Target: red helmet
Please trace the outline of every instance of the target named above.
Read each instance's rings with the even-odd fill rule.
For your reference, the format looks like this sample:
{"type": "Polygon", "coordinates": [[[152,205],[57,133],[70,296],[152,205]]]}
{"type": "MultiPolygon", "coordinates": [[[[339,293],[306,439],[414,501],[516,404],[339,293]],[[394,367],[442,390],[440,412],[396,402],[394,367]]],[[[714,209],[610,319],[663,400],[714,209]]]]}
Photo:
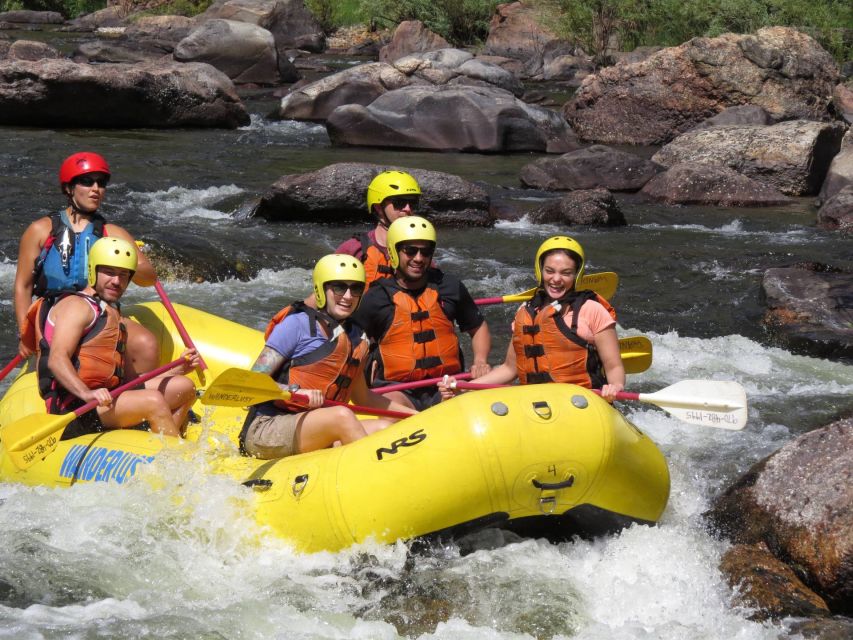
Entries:
{"type": "Polygon", "coordinates": [[[71,182],[76,178],[84,174],[96,172],[103,173],[109,176],[111,175],[109,167],[105,159],[101,155],[91,152],[79,152],[70,156],[64,160],[60,168],[59,175],[60,186],[71,182]]]}

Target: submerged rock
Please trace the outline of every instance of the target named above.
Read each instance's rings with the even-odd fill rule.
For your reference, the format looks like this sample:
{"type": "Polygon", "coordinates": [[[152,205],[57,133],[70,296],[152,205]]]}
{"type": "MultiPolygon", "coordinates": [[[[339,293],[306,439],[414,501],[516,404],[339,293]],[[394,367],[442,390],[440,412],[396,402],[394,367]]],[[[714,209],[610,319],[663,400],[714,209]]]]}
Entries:
{"type": "Polygon", "coordinates": [[[552,223],[568,225],[622,226],[626,224],[625,217],[614,197],[610,192],[602,188],[573,191],[554,202],[547,204],[537,211],[530,214],[531,221],[538,223],[552,223]]]}
{"type": "Polygon", "coordinates": [[[787,347],[797,352],[844,361],[853,361],[853,274],[831,272],[810,267],[771,268],[765,272],[762,284],[767,308],[763,321],[764,325],[787,347]]]}
{"type": "Polygon", "coordinates": [[[638,191],[663,168],[659,165],[636,155],[601,145],[595,145],[570,152],[555,158],[542,158],[526,165],[521,169],[520,178],[523,186],[540,189],[555,190],[591,189],[599,187],[613,191],[638,191]]]}

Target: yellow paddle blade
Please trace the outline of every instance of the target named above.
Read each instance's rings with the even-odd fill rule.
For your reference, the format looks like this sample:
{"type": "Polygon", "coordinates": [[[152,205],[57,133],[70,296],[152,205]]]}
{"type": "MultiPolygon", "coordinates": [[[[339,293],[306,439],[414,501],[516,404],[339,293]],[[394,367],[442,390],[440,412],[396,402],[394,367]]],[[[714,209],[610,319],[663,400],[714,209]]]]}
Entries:
{"type": "Polygon", "coordinates": [[[594,291],[602,297],[608,300],[613,297],[617,289],[619,280],[618,275],[614,272],[602,272],[599,273],[584,275],[576,285],[576,290],[590,290],[594,291]]]}
{"type": "Polygon", "coordinates": [[[286,401],[290,399],[290,393],[281,389],[271,377],[265,374],[238,368],[229,368],[216,378],[200,398],[202,404],[209,405],[237,407],[243,407],[261,403],[270,400],[282,400],[286,401]]]}
{"type": "MultiPolygon", "coordinates": [[[[619,280],[618,275],[614,272],[602,272],[600,273],[586,275],[581,278],[576,285],[576,290],[593,290],[604,298],[609,300],[615,293],[617,289],[619,280]]],[[[515,294],[509,294],[501,297],[502,302],[524,302],[531,299],[537,290],[537,286],[526,291],[515,294]]]]}
{"type": "Polygon", "coordinates": [[[649,369],[652,363],[652,342],[645,336],[635,336],[619,339],[620,354],[626,374],[634,374],[643,372],[649,369]]]}
{"type": "Polygon", "coordinates": [[[72,413],[57,415],[42,413],[29,414],[2,429],[2,439],[6,445],[6,449],[15,466],[20,469],[25,469],[46,456],[55,449],[66,426],[72,422],[76,416],[72,413]]]}

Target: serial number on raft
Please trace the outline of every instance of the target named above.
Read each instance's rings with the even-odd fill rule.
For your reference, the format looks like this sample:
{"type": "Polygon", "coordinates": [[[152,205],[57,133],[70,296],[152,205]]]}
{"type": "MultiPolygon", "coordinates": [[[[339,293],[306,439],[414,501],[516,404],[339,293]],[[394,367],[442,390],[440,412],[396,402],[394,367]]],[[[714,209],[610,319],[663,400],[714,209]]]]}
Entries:
{"type": "Polygon", "coordinates": [[[739,420],[735,414],[725,414],[709,412],[697,411],[687,411],[685,415],[689,421],[690,420],[701,423],[718,424],[724,423],[733,426],[739,425],[739,420]]]}

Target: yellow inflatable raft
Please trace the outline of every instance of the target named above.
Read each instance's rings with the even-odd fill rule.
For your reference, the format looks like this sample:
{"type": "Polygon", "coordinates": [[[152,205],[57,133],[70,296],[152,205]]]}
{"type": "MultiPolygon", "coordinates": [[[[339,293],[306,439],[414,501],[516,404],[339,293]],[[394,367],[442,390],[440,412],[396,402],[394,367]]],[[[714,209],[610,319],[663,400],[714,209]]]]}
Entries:
{"type": "MultiPolygon", "coordinates": [[[[302,551],[337,550],[371,538],[383,542],[429,536],[451,535],[493,525],[553,538],[607,532],[633,522],[655,523],[669,499],[669,477],[665,460],[652,441],[597,395],[576,386],[557,384],[523,386],[466,393],[350,445],[266,462],[240,456],[236,444],[246,409],[195,406],[203,422],[189,429],[186,443],[136,430],[113,431],[60,441],[55,450],[21,470],[2,446],[3,428],[26,415],[44,410],[33,373],[23,372],[0,401],[0,481],[64,487],[81,482],[125,482],[167,448],[190,455],[211,431],[226,434],[234,447],[210,463],[214,471],[234,478],[254,490],[257,521],[302,551]]],[[[179,315],[210,368],[198,385],[203,388],[228,367],[249,368],[262,347],[262,333],[198,310],[176,305],[179,315]]],[[[177,357],[184,347],[162,305],[149,303],[126,310],[159,336],[164,364],[177,357]]]]}

